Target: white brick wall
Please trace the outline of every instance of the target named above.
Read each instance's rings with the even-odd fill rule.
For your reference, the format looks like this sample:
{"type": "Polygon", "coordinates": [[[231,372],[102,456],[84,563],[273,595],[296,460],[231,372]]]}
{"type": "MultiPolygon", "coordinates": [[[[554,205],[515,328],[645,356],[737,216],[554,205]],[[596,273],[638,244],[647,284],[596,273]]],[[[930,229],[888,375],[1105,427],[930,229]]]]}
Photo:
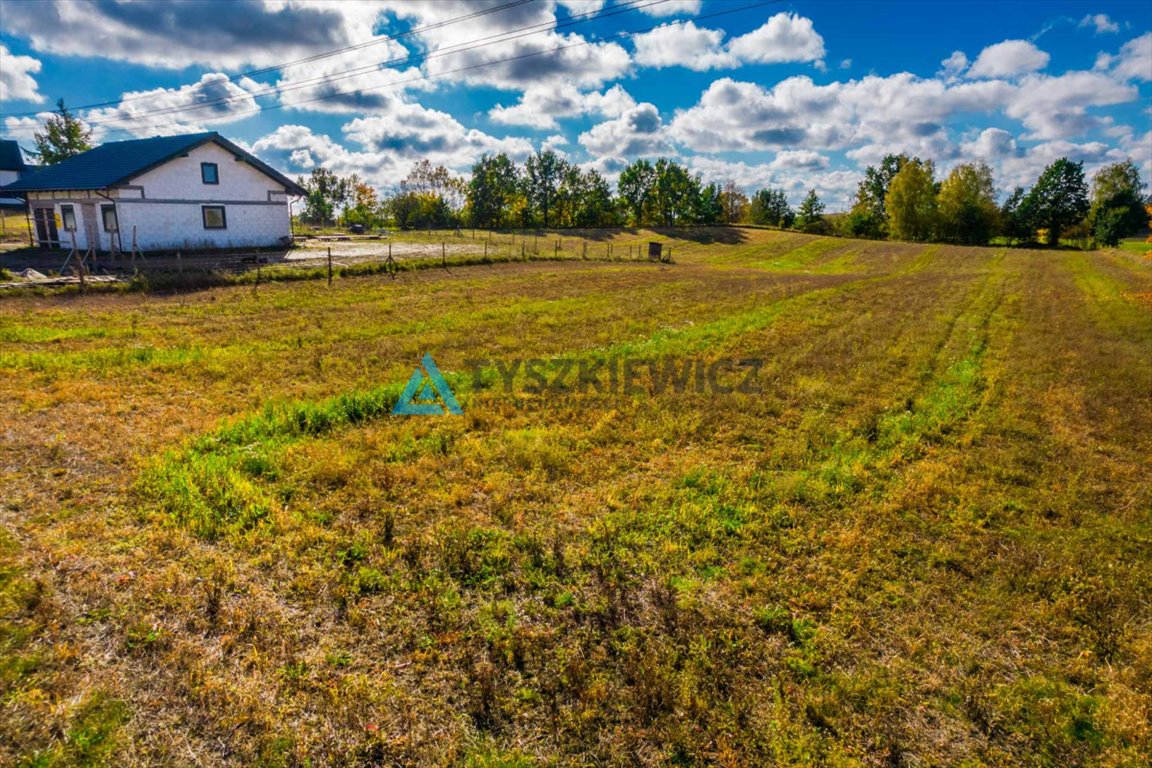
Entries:
{"type": "MultiPolygon", "coordinates": [[[[130,249],[135,225],[137,247],[142,251],[264,247],[275,246],[292,233],[287,193],[274,180],[213,142],[191,150],[188,157],[178,157],[128,182],[125,187],[105,192],[116,201],[121,244],[125,250],[130,249]],[[205,204],[225,205],[227,229],[204,229],[201,207],[205,204]],[[210,185],[202,183],[201,162],[217,163],[219,184],[210,185]]],[[[104,232],[100,206],[112,202],[91,191],[31,193],[33,205],[51,204],[59,217],[62,204],[73,204],[77,219],[76,244],[82,250],[89,246],[83,215],[84,205],[94,205],[99,250],[110,249],[110,234],[104,232]]],[[[71,248],[71,234],[60,228],[61,247],[71,248]]]]}
{"type": "Polygon", "coordinates": [[[281,239],[290,235],[291,227],[286,195],[273,179],[214,143],[209,143],[191,151],[188,157],[178,157],[130,181],[129,188],[116,191],[122,240],[125,248],[130,248],[133,225],[136,229],[137,246],[142,250],[261,247],[277,245],[281,239]],[[222,203],[226,210],[227,229],[204,229],[201,203],[222,203]],[[202,183],[201,166],[203,162],[217,163],[219,184],[211,185],[202,183]],[[276,204],[269,204],[269,192],[273,192],[272,199],[276,204]],[[142,192],[130,187],[143,187],[142,192]]]}

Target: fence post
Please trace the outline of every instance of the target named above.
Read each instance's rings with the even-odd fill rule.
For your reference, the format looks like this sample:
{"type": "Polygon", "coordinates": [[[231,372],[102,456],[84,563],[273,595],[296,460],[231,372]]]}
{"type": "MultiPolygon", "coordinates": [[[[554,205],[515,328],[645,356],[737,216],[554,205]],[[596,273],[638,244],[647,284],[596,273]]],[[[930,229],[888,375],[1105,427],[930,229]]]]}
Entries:
{"type": "Polygon", "coordinates": [[[524,240],[522,240],[522,260],[527,260],[526,255],[526,244],[524,240]]]}
{"type": "Polygon", "coordinates": [[[560,241],[558,238],[555,244],[554,254],[554,257],[558,258],[560,247],[560,241]]]}
{"type": "Polygon", "coordinates": [[[582,249],[582,258],[587,261],[587,240],[584,239],[582,249]]]}
{"type": "Polygon", "coordinates": [[[331,287],[333,280],[333,268],[331,247],[327,247],[327,276],[328,286],[331,287]]]}
{"type": "Polygon", "coordinates": [[[483,257],[486,264],[488,260],[488,243],[487,239],[484,243],[484,255],[483,257]]]}
{"type": "Polygon", "coordinates": [[[442,266],[446,266],[446,245],[442,240],[442,266]]]}

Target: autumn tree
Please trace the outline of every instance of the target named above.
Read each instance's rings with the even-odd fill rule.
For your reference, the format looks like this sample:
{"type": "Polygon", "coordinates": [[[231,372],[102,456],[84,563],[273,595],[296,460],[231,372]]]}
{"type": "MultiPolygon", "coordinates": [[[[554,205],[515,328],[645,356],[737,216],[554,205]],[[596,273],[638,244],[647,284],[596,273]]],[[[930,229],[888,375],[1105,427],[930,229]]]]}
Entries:
{"type": "Polygon", "coordinates": [[[732,224],[744,221],[748,213],[749,198],[733,179],[728,179],[722,183],[719,199],[724,223],[732,224]]]}
{"type": "Polygon", "coordinates": [[[995,192],[992,172],[988,165],[982,162],[957,165],[941,184],[937,201],[939,232],[941,239],[950,242],[972,245],[986,245],[996,231],[999,214],[999,210],[995,200],[995,192]]]}
{"type": "Polygon", "coordinates": [[[72,115],[62,98],[57,102],[57,110],[46,121],[43,132],[34,132],[35,151],[42,165],[54,165],[66,159],[91,149],[91,130],[79,119],[72,115]]]}
{"type": "Polygon", "coordinates": [[[886,206],[888,191],[894,178],[909,160],[907,155],[886,154],[878,166],[867,166],[863,179],[859,183],[853,206],[848,216],[848,229],[852,235],[860,237],[882,238],[887,235],[888,220],[886,206]]]}
{"type": "Polygon", "coordinates": [[[899,240],[916,241],[927,241],[933,236],[936,224],[936,193],[932,162],[914,158],[904,163],[899,171],[892,179],[885,200],[889,236],[899,240]]]}

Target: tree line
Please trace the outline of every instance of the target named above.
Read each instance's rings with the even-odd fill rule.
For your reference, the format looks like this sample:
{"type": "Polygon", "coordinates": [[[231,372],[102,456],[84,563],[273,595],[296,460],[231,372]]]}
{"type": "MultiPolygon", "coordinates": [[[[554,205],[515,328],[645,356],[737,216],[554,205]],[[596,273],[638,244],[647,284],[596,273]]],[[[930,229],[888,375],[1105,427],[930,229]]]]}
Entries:
{"type": "Polygon", "coordinates": [[[1095,175],[1090,189],[1081,164],[1062,157],[1045,168],[1031,188],[1016,187],[999,205],[991,169],[983,162],[962,163],[937,182],[933,161],[894,153],[866,169],[848,213],[825,216],[825,206],[813,189],[794,210],[784,189],[764,188],[748,196],[732,181],[706,183],[673,159],[636,160],[622,170],[614,192],[600,171],[578,167],[549,149],[532,155],[520,166],[504,154],[483,155],[466,179],[426,160],[418,162],[393,193],[383,198],[357,176],[340,177],[321,167],[299,182],[309,191],[300,219],[311,224],[359,224],[370,227],[390,225],[405,229],[458,227],[559,229],[634,226],[670,227],[721,224],[751,224],[854,237],[982,245],[1001,237],[1012,243],[1058,243],[1063,235],[1110,246],[1146,226],[1144,183],[1131,160],[1106,166],[1095,175]]]}
{"type": "Polygon", "coordinates": [[[1090,238],[1101,245],[1116,246],[1122,238],[1141,230],[1147,224],[1143,182],[1132,160],[1107,165],[1095,175],[1090,190],[1081,163],[1060,157],[1046,167],[1031,188],[1016,187],[1001,206],[997,204],[992,170],[983,162],[958,164],[942,181],[936,181],[933,161],[890,153],[877,166],[869,166],[859,184],[852,209],[840,222],[843,235],[911,241],[934,241],[986,246],[995,237],[1005,237],[1009,243],[1043,243],[1057,246],[1062,236],[1084,240],[1090,238]]]}

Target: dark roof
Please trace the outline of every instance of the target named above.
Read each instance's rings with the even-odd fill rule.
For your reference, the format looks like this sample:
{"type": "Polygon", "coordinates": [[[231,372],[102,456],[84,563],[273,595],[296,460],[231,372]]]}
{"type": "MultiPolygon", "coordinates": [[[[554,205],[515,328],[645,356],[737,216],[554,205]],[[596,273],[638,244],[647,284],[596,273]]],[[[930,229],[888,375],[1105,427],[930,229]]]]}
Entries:
{"type": "Polygon", "coordinates": [[[21,171],[27,168],[17,141],[13,140],[0,140],[0,170],[21,171]]]}
{"type": "Polygon", "coordinates": [[[291,194],[302,195],[307,194],[299,185],[215,132],[110,142],[50,166],[45,166],[32,175],[0,188],[3,192],[18,192],[64,190],[94,190],[105,189],[122,184],[172,159],[208,142],[216,143],[286,187],[291,194]]]}

